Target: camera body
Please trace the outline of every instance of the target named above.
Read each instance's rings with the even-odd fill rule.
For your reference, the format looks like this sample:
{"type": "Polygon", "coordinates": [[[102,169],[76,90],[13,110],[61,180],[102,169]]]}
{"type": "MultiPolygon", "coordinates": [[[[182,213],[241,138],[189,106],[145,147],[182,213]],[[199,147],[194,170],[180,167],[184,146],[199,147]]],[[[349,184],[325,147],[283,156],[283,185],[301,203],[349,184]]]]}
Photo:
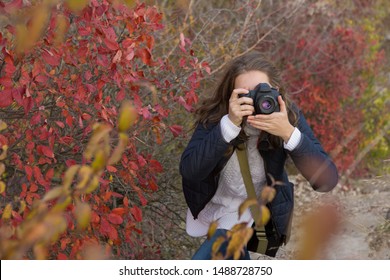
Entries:
{"type": "Polygon", "coordinates": [[[266,83],[260,83],[254,89],[249,91],[249,93],[245,94],[239,94],[238,97],[249,97],[253,99],[253,105],[255,109],[255,114],[270,114],[274,112],[279,112],[280,110],[278,101],[278,97],[280,94],[276,88],[270,87],[270,85],[266,83]]]}

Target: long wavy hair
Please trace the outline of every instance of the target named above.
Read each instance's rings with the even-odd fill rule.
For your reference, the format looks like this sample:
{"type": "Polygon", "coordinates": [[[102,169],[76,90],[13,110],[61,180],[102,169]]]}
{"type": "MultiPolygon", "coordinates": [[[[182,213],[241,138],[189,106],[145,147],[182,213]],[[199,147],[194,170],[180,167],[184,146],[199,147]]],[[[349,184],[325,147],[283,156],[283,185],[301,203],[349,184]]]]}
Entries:
{"type": "MultiPolygon", "coordinates": [[[[236,78],[241,74],[251,71],[260,71],[266,74],[268,77],[272,86],[278,88],[280,93],[282,96],[286,106],[290,123],[295,126],[297,122],[297,113],[294,109],[293,104],[285,90],[284,86],[281,79],[280,73],[276,67],[260,53],[256,51],[253,51],[236,58],[231,61],[211,94],[205,95],[195,112],[196,125],[200,124],[207,125],[219,122],[224,115],[228,114],[229,104],[229,100],[233,90],[236,78]]],[[[277,147],[282,145],[282,138],[269,134],[267,138],[272,147],[277,147]]],[[[242,129],[238,139],[245,140],[246,137],[242,129]]],[[[241,124],[245,126],[245,121],[241,124]]]]}

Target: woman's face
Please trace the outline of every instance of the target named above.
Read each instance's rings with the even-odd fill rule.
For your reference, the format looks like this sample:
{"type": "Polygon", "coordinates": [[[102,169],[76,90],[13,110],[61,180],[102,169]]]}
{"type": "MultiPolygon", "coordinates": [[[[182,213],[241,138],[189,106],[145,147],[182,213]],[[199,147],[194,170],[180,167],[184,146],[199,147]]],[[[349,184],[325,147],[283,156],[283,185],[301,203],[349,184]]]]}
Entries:
{"type": "Polygon", "coordinates": [[[234,88],[236,89],[241,88],[249,90],[253,90],[259,83],[266,83],[270,85],[270,82],[268,76],[263,72],[256,70],[253,70],[246,72],[237,76],[235,80],[234,88]]]}

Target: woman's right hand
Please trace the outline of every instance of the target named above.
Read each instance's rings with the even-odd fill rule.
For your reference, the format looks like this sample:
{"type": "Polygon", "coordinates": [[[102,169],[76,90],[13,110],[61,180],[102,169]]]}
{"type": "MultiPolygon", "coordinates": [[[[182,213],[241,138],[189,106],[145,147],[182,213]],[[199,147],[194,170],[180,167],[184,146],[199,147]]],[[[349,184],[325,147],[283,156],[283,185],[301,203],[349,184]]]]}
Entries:
{"type": "Polygon", "coordinates": [[[242,122],[243,118],[243,117],[248,116],[253,114],[255,110],[253,106],[253,102],[252,98],[248,97],[240,97],[237,95],[242,94],[246,94],[249,92],[247,89],[239,88],[238,89],[234,89],[229,100],[229,111],[228,116],[231,122],[233,122],[236,126],[240,126],[242,122]]]}

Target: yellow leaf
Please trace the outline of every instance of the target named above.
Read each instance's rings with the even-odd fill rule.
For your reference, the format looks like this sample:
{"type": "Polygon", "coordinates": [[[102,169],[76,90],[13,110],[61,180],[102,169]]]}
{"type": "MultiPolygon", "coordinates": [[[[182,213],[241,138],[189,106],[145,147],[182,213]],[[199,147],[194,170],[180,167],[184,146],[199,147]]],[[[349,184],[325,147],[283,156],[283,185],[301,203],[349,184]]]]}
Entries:
{"type": "Polygon", "coordinates": [[[65,193],[63,187],[56,187],[50,190],[50,191],[46,193],[42,200],[44,202],[45,202],[58,198],[65,193]]]}
{"type": "Polygon", "coordinates": [[[2,181],[0,181],[0,194],[3,194],[5,192],[6,188],[6,186],[4,182],[2,181]]]}
{"type": "Polygon", "coordinates": [[[52,208],[53,212],[60,212],[64,210],[72,201],[72,200],[71,196],[62,196],[52,208]]]}
{"type": "Polygon", "coordinates": [[[135,122],[138,116],[136,111],[132,104],[128,101],[124,101],[122,104],[118,121],[118,128],[119,132],[126,132],[135,122]]]}
{"type": "Polygon", "coordinates": [[[232,232],[236,232],[241,230],[245,230],[243,229],[247,228],[247,224],[248,223],[244,222],[242,223],[241,223],[234,225],[232,229],[231,230],[232,232]]]}
{"type": "Polygon", "coordinates": [[[22,53],[26,51],[26,50],[30,48],[28,37],[28,31],[26,25],[22,24],[18,24],[15,26],[16,34],[16,52],[18,53],[22,53]]]}
{"type": "Polygon", "coordinates": [[[21,201],[20,204],[18,213],[20,214],[23,213],[26,207],[26,202],[25,201],[21,201]]]}
{"type": "Polygon", "coordinates": [[[70,167],[69,167],[64,176],[63,186],[65,189],[69,189],[73,181],[74,177],[80,168],[80,165],[74,165],[70,167]]]}
{"type": "Polygon", "coordinates": [[[261,208],[261,221],[262,225],[266,225],[268,222],[270,218],[270,211],[266,206],[262,205],[261,208]]]}
{"type": "Polygon", "coordinates": [[[226,253],[226,258],[228,258],[232,256],[236,259],[237,254],[238,255],[238,259],[240,255],[243,248],[246,244],[245,244],[243,239],[242,238],[242,233],[241,235],[239,231],[238,233],[233,233],[231,240],[229,242],[226,253]]]}
{"type": "Polygon", "coordinates": [[[276,194],[276,192],[275,188],[269,186],[265,186],[261,192],[261,198],[264,203],[267,203],[273,200],[276,194]]]}
{"type": "Polygon", "coordinates": [[[7,127],[7,125],[4,121],[0,120],[0,131],[5,130],[7,127]]]}
{"type": "Polygon", "coordinates": [[[3,240],[7,240],[6,242],[9,243],[7,242],[11,241],[6,239],[9,239],[15,234],[16,230],[16,229],[13,225],[7,224],[3,224],[0,228],[0,236],[1,236],[3,240]]]}
{"type": "Polygon", "coordinates": [[[118,144],[115,148],[110,157],[107,164],[110,165],[112,165],[118,162],[121,158],[123,153],[126,149],[128,143],[129,137],[124,133],[119,133],[119,139],[118,144]]]}
{"type": "Polygon", "coordinates": [[[102,145],[103,143],[104,147],[108,147],[108,151],[106,148],[105,151],[108,155],[109,152],[109,132],[111,131],[111,127],[107,125],[103,124],[95,124],[93,128],[93,133],[91,138],[88,143],[84,153],[84,157],[88,160],[92,159],[97,150],[102,149],[102,145]]]}
{"type": "Polygon", "coordinates": [[[90,0],[66,0],[66,3],[69,8],[70,9],[74,12],[79,12],[85,8],[88,5],[89,1],[90,0]]]}
{"type": "Polygon", "coordinates": [[[209,239],[214,235],[216,231],[218,226],[218,222],[215,221],[211,223],[209,227],[207,235],[207,239],[209,239]]]}
{"type": "Polygon", "coordinates": [[[60,44],[60,43],[64,42],[65,34],[67,30],[68,26],[68,22],[67,18],[63,15],[58,15],[56,19],[56,27],[55,40],[54,40],[56,45],[60,44]]]}
{"type": "Polygon", "coordinates": [[[256,205],[258,205],[258,203],[257,199],[253,198],[249,198],[245,200],[239,207],[239,219],[245,211],[250,207],[256,205]]]}
{"type": "Polygon", "coordinates": [[[132,8],[135,3],[135,1],[133,0],[123,0],[123,1],[128,7],[132,8]]]}
{"type": "Polygon", "coordinates": [[[99,185],[99,176],[95,175],[93,175],[88,185],[88,187],[86,187],[83,191],[84,194],[87,194],[93,192],[99,185]]]}
{"type": "Polygon", "coordinates": [[[91,165],[93,169],[95,172],[98,171],[102,170],[105,167],[106,163],[106,159],[107,157],[105,153],[104,154],[104,150],[101,149],[96,152],[94,160],[91,165]]]}
{"type": "Polygon", "coordinates": [[[91,210],[90,206],[86,203],[80,202],[82,201],[78,201],[76,202],[75,213],[77,224],[80,229],[84,229],[89,225],[91,218],[91,210]]]}
{"type": "Polygon", "coordinates": [[[0,163],[0,175],[2,175],[4,173],[5,169],[5,164],[4,163],[0,163]]]}
{"type": "Polygon", "coordinates": [[[91,179],[93,174],[93,170],[90,166],[84,165],[79,169],[78,176],[79,180],[75,188],[79,190],[86,188],[88,186],[87,184],[90,180],[91,179]]]}
{"type": "Polygon", "coordinates": [[[8,203],[5,207],[3,211],[2,218],[3,220],[7,220],[10,219],[12,212],[12,207],[11,203],[8,203]]]}
{"type": "Polygon", "coordinates": [[[45,260],[47,256],[48,253],[46,248],[45,247],[42,243],[38,243],[34,245],[33,250],[34,255],[36,260],[45,260]]]}
{"type": "Polygon", "coordinates": [[[24,244],[28,246],[29,245],[35,244],[38,240],[42,239],[42,238],[47,232],[47,227],[43,224],[45,223],[41,222],[34,225],[34,226],[24,230],[22,233],[22,237],[21,239],[23,243],[24,244]]]}
{"type": "Polygon", "coordinates": [[[34,10],[32,17],[30,26],[28,31],[29,35],[29,46],[33,46],[39,39],[41,36],[50,16],[50,10],[49,10],[47,5],[42,4],[37,7],[34,10]]]}
{"type": "Polygon", "coordinates": [[[223,236],[219,236],[214,242],[212,245],[212,251],[211,251],[214,256],[217,256],[219,250],[221,246],[226,240],[227,239],[223,236]]]}
{"type": "Polygon", "coordinates": [[[0,155],[0,160],[4,160],[7,156],[8,145],[3,145],[0,152],[1,152],[0,155]]]}

